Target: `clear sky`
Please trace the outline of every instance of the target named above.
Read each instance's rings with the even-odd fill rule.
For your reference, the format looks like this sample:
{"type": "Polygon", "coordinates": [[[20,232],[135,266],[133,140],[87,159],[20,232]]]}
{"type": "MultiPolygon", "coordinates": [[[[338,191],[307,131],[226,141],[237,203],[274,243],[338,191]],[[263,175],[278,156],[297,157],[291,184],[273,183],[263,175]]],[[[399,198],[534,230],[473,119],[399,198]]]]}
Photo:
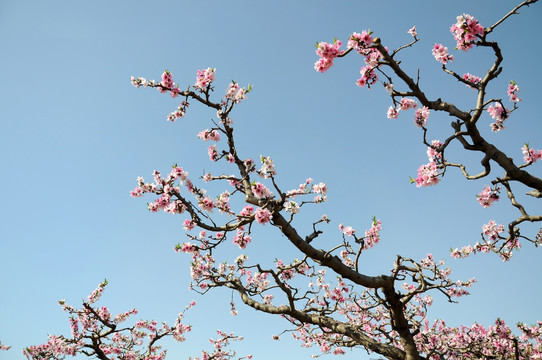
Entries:
{"type": "MultiPolygon", "coordinates": [[[[441,97],[469,110],[475,102],[474,92],[442,73],[430,50],[437,41],[452,49],[455,45],[449,29],[458,14],[469,13],[489,27],[519,1],[268,1],[145,1],[1,0],[0,5],[1,82],[0,87],[0,178],[4,204],[0,210],[0,340],[14,349],[0,354],[1,359],[20,359],[22,347],[44,343],[48,334],[70,334],[67,317],[56,303],[60,298],[77,307],[104,277],[111,283],[101,302],[117,313],[137,306],[141,318],[172,322],[179,311],[194,298],[199,304],[185,316],[194,327],[185,344],[167,344],[171,360],[197,356],[217,328],[246,336],[237,347],[240,354],[252,353],[256,359],[308,358],[319,349],[304,349],[287,337],[276,343],[270,337],[289,324],[239,305],[239,317],[229,316],[230,292],[220,290],[203,297],[188,291],[189,257],[172,252],[174,244],[185,239],[181,226],[184,216],[148,213],[145,200],[129,198],[137,176],[150,178],[154,169],[165,172],[176,162],[196,177],[211,168],[204,143],[196,139],[196,132],[210,127],[215,113],[194,103],[184,120],[168,124],[165,117],[176,108],[178,100],[150,89],[135,89],[130,83],[130,75],[156,79],[168,68],[182,88],[194,83],[197,69],[217,68],[217,97],[232,79],[243,85],[253,84],[254,90],[233,114],[239,150],[246,157],[273,156],[278,172],[278,181],[284,189],[294,188],[308,177],[329,184],[328,203],[310,209],[309,216],[327,213],[332,220],[325,235],[330,244],[337,240],[340,221],[362,230],[369,227],[373,215],[383,220],[382,243],[366,257],[363,270],[372,275],[388,272],[397,253],[419,259],[429,252],[448,261],[458,279],[478,278],[471,295],[453,306],[437,295],[429,318],[445,318],[452,324],[479,322],[488,325],[499,316],[511,324],[541,320],[540,250],[527,245],[507,264],[493,255],[480,255],[468,260],[450,260],[449,249],[478,241],[482,227],[490,218],[505,224],[515,214],[505,198],[488,210],[478,206],[475,195],[492,179],[468,182],[452,170],[437,187],[418,189],[407,181],[427,159],[419,130],[412,124],[412,113],[392,121],[385,117],[390,101],[380,85],[369,91],[355,86],[363,59],[353,55],[341,60],[324,75],[314,71],[316,41],[347,40],[350,33],[370,29],[391,49],[411,41],[406,31],[416,24],[421,42],[400,57],[412,77],[420,67],[420,83],[432,100],[441,97]]],[[[505,69],[491,89],[493,97],[506,97],[506,83],[514,78],[521,89],[520,109],[510,118],[505,131],[487,136],[520,162],[523,142],[542,149],[542,126],[539,109],[542,4],[535,4],[499,27],[491,37],[501,42],[505,69]]],[[[290,255],[293,250],[279,234],[268,226],[253,240],[252,252],[290,255]]],[[[457,54],[451,69],[482,75],[492,60],[485,51],[457,54]]],[[[436,114],[430,120],[431,138],[442,139],[449,133],[450,118],[436,114]]],[[[452,150],[448,155],[475,167],[477,158],[452,150]]],[[[361,350],[344,356],[348,359],[371,358],[361,350]]],[[[540,201],[527,201],[529,209],[540,211],[540,201]]],[[[532,171],[541,177],[542,164],[536,164],[532,171]]],[[[524,226],[526,233],[534,234],[539,227],[524,226]]]]}

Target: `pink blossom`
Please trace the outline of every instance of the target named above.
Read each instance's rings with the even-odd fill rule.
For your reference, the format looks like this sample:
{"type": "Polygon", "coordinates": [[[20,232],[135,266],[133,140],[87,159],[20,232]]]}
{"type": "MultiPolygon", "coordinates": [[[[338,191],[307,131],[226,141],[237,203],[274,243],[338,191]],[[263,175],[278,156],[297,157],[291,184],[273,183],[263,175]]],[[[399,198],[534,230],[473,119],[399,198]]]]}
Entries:
{"type": "Polygon", "coordinates": [[[373,39],[370,33],[366,29],[361,34],[357,33],[353,33],[350,37],[346,47],[352,48],[362,54],[372,45],[373,39]]]}
{"type": "Polygon", "coordinates": [[[212,212],[212,211],[215,206],[215,205],[212,199],[208,196],[202,199],[199,199],[198,204],[201,209],[205,211],[212,212]]]}
{"type": "Polygon", "coordinates": [[[448,52],[448,48],[443,46],[442,44],[435,44],[432,49],[432,53],[436,60],[442,63],[442,64],[446,64],[453,61],[453,55],[449,55],[448,52]]]}
{"type": "Polygon", "coordinates": [[[147,87],[148,83],[146,79],[141,77],[135,78],[132,75],[131,77],[131,81],[132,85],[138,88],[141,86],[146,87],[147,87]]]}
{"type": "Polygon", "coordinates": [[[413,26],[412,28],[408,30],[408,32],[411,36],[416,37],[418,35],[416,31],[416,26],[413,26]]]}
{"type": "Polygon", "coordinates": [[[530,148],[528,143],[527,143],[521,148],[524,157],[523,158],[526,163],[533,163],[540,159],[542,159],[542,150],[537,150],[530,148]]]}
{"type": "Polygon", "coordinates": [[[321,42],[317,44],[316,54],[320,57],[322,58],[331,59],[331,60],[335,58],[343,52],[340,49],[341,45],[342,47],[342,42],[339,40],[335,40],[333,44],[330,44],[325,42],[321,42]]]}
{"type": "Polygon", "coordinates": [[[518,99],[519,87],[514,80],[509,82],[507,93],[509,97],[510,101],[514,102],[518,102],[522,100],[519,97],[518,99]]]}
{"type": "Polygon", "coordinates": [[[142,188],[138,186],[139,187],[133,188],[135,189],[130,192],[131,197],[142,197],[144,192],[142,188]]]}
{"type": "Polygon", "coordinates": [[[173,77],[171,73],[167,70],[165,70],[161,77],[162,77],[161,85],[166,88],[170,88],[170,89],[174,87],[173,77]]]}
{"type": "Polygon", "coordinates": [[[209,145],[208,151],[209,159],[214,162],[218,160],[219,155],[218,153],[218,149],[216,145],[211,145],[210,147],[209,145]]]}
{"type": "Polygon", "coordinates": [[[267,223],[267,222],[271,221],[272,217],[272,215],[270,211],[264,208],[258,208],[255,212],[255,219],[258,223],[263,224],[267,223]]]}
{"type": "Polygon", "coordinates": [[[191,220],[187,219],[185,219],[183,223],[183,227],[185,231],[189,231],[193,229],[196,225],[196,223],[191,220]]]}
{"type": "Polygon", "coordinates": [[[429,162],[428,164],[423,165],[418,168],[418,173],[417,177],[414,181],[417,187],[424,187],[433,185],[437,184],[440,180],[438,172],[437,164],[433,162],[429,162]]]}
{"type": "Polygon", "coordinates": [[[387,112],[387,117],[390,119],[397,119],[399,114],[399,113],[396,109],[391,106],[390,106],[387,112]]]}
{"type": "Polygon", "coordinates": [[[480,36],[484,35],[484,29],[478,22],[478,21],[468,14],[464,14],[456,17],[456,21],[457,20],[456,24],[452,25],[450,29],[454,37],[457,42],[457,48],[464,51],[468,51],[472,47],[475,40],[480,36]]]}
{"type": "Polygon", "coordinates": [[[240,229],[238,229],[236,234],[233,239],[233,243],[237,245],[242,249],[245,249],[247,245],[251,242],[251,236],[246,234],[245,232],[240,229]]]}
{"type": "Polygon", "coordinates": [[[319,72],[323,73],[329,69],[333,64],[333,59],[321,58],[320,59],[316,61],[314,65],[314,69],[319,72]]]}
{"type": "Polygon", "coordinates": [[[473,75],[469,74],[471,73],[466,73],[463,75],[463,79],[471,83],[473,85],[465,85],[472,89],[476,90],[480,84],[482,79],[480,77],[473,75]]]}
{"type": "Polygon", "coordinates": [[[375,245],[380,241],[381,221],[376,219],[377,218],[373,218],[373,221],[370,229],[365,231],[365,236],[364,238],[365,244],[364,248],[366,249],[371,248],[375,245]]]}
{"type": "Polygon", "coordinates": [[[499,224],[496,224],[496,222],[490,219],[489,223],[482,226],[483,234],[488,237],[489,240],[495,241],[499,238],[499,233],[504,232],[504,226],[499,224]]]}
{"type": "Polygon", "coordinates": [[[216,69],[212,68],[208,68],[204,70],[198,70],[197,73],[197,77],[195,85],[195,87],[203,91],[207,90],[210,85],[215,79],[215,75],[216,69]]]}
{"type": "Polygon", "coordinates": [[[246,94],[251,90],[250,84],[248,89],[242,88],[234,81],[232,81],[227,88],[225,98],[234,102],[234,103],[238,103],[247,98],[246,94]]]}
{"type": "Polygon", "coordinates": [[[361,77],[357,80],[356,84],[361,87],[364,87],[366,84],[370,89],[370,86],[374,84],[378,81],[378,77],[376,72],[374,70],[374,66],[370,65],[369,65],[362,67],[360,71],[361,77]]]}
{"type": "Polygon", "coordinates": [[[427,152],[428,158],[430,162],[437,162],[442,159],[442,153],[437,150],[439,148],[444,145],[443,143],[438,140],[432,140],[431,145],[431,146],[427,148],[427,152]]]}
{"type": "Polygon", "coordinates": [[[263,178],[268,178],[272,176],[276,175],[276,172],[273,161],[268,155],[268,157],[260,156],[260,161],[261,159],[262,166],[258,172],[259,176],[263,178]]]}
{"type": "Polygon", "coordinates": [[[482,207],[487,208],[489,208],[493,203],[494,202],[499,200],[499,194],[498,196],[499,188],[497,188],[493,189],[488,186],[485,186],[483,190],[477,195],[478,201],[482,207]]]}
{"type": "Polygon", "coordinates": [[[313,192],[319,194],[325,195],[326,194],[328,189],[326,184],[321,182],[318,184],[314,184],[312,187],[313,192]]]}
{"type": "Polygon", "coordinates": [[[417,106],[417,105],[414,99],[406,98],[401,98],[399,106],[399,110],[408,110],[412,108],[416,108],[417,106]]]}
{"type": "Polygon", "coordinates": [[[249,217],[253,214],[254,210],[254,207],[249,205],[245,205],[241,212],[238,214],[242,217],[249,217]]]}
{"type": "Polygon", "coordinates": [[[259,198],[268,198],[272,197],[272,193],[262,184],[258,182],[253,184],[252,184],[251,188],[255,196],[259,198]]]}
{"type": "Polygon", "coordinates": [[[424,105],[421,109],[417,109],[415,112],[415,117],[414,121],[417,127],[423,127],[425,126],[430,113],[430,110],[425,106],[424,105]]]}
{"type": "Polygon", "coordinates": [[[500,102],[495,102],[494,105],[490,105],[487,110],[491,117],[496,120],[495,123],[492,123],[491,126],[493,132],[497,132],[505,128],[503,124],[508,117],[510,113],[510,111],[502,106],[500,102]]]}
{"type": "Polygon", "coordinates": [[[294,214],[298,213],[300,208],[296,201],[286,201],[284,205],[284,210],[293,214],[294,214]]]}
{"type": "Polygon", "coordinates": [[[346,236],[350,237],[354,235],[355,233],[355,229],[354,229],[350,226],[344,227],[342,223],[340,225],[339,223],[339,228],[343,233],[346,236]]]}
{"type": "Polygon", "coordinates": [[[167,121],[169,121],[174,122],[176,119],[181,118],[185,116],[188,105],[189,104],[185,101],[181,101],[181,102],[177,109],[168,115],[167,121]]]}
{"type": "Polygon", "coordinates": [[[107,280],[104,280],[104,282],[101,282],[98,286],[88,297],[88,302],[91,304],[96,302],[102,295],[105,288],[108,284],[107,280]]]}
{"type": "Polygon", "coordinates": [[[212,180],[212,175],[211,173],[207,173],[202,177],[203,181],[208,182],[212,180]]]}
{"type": "Polygon", "coordinates": [[[197,134],[198,138],[199,138],[205,141],[211,140],[214,141],[219,141],[220,139],[220,135],[217,130],[211,130],[207,129],[202,131],[201,131],[197,134]]]}

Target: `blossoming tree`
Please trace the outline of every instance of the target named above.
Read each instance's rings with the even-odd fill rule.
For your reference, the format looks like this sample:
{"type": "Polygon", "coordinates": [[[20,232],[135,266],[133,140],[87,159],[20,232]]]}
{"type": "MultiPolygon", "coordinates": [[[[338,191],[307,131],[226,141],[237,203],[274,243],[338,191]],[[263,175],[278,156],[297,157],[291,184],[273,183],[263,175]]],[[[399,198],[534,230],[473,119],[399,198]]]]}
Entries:
{"type": "MultiPolygon", "coordinates": [[[[430,254],[419,260],[399,255],[390,260],[391,272],[375,276],[365,274],[362,260],[380,241],[381,221],[374,217],[366,230],[360,231],[349,225],[340,224],[336,230],[326,230],[337,238],[332,245],[317,241],[331,221],[325,214],[312,220],[309,232],[302,233],[296,222],[303,208],[327,202],[327,184],[309,178],[293,189],[282,188],[272,157],[263,155],[255,161],[236,145],[233,116],[235,108],[245,100],[252,89],[231,81],[223,97],[214,97],[215,68],[197,71],[195,84],[181,88],[166,69],[160,81],[132,78],[133,86],[154,88],[181,100],[178,106],[167,118],[171,122],[184,118],[193,102],[216,112],[217,121],[197,134],[201,140],[211,142],[207,156],[219,168],[194,180],[182,166],[174,165],[167,175],[155,170],[151,182],[138,178],[132,197],[154,196],[147,209],[184,216],[187,241],[176,245],[175,250],[191,258],[192,290],[208,294],[213,288],[224,287],[233,290],[245,305],[259,311],[283,317],[291,326],[285,331],[308,347],[317,345],[322,353],[344,354],[347,348],[362,348],[388,359],[542,359],[542,321],[534,325],[518,324],[515,333],[500,319],[488,328],[480,325],[449,327],[444,320],[429,321],[427,311],[433,302],[433,295],[450,301],[467,294],[475,279],[462,281],[450,279],[451,270],[430,254]],[[265,262],[251,261],[250,250],[258,246],[253,234],[258,226],[280,235],[297,250],[297,254],[265,262]],[[229,259],[223,249],[235,246],[239,255],[229,259]],[[206,182],[224,189],[214,194],[204,188],[206,182]]],[[[520,87],[512,80],[506,90],[508,99],[488,96],[488,85],[500,74],[503,55],[497,42],[491,39],[493,30],[521,9],[538,1],[528,0],[518,5],[491,26],[485,27],[469,14],[460,15],[450,29],[458,50],[466,52],[474,48],[487,49],[495,58],[484,75],[461,74],[450,68],[455,58],[443,44],[434,44],[432,52],[444,72],[465,85],[477,100],[474,109],[463,109],[441,98],[433,100],[426,95],[418,81],[406,72],[398,59],[400,53],[416,45],[418,38],[416,27],[411,28],[412,41],[394,50],[387,49],[382,40],[368,31],[350,34],[345,50],[341,41],[317,43],[315,70],[324,73],[340,58],[357,53],[364,61],[357,84],[361,87],[383,85],[389,93],[392,104],[387,111],[387,118],[394,119],[412,109],[414,124],[420,128],[422,142],[427,146],[428,163],[419,167],[417,177],[411,180],[418,188],[438,184],[445,172],[457,168],[468,181],[491,177],[491,186],[484,186],[477,196],[481,207],[490,207],[505,192],[516,214],[506,226],[492,220],[483,226],[481,241],[452,251],[452,257],[463,257],[480,252],[493,252],[508,261],[523,241],[540,245],[542,233],[525,234],[519,230],[523,222],[542,222],[542,214],[534,214],[523,205],[513,188],[517,183],[528,188],[527,197],[542,198],[542,179],[532,173],[531,168],[542,156],[541,144],[517,146],[524,162],[517,166],[512,157],[488,141],[479,130],[488,116],[495,121],[489,125],[494,132],[504,131],[505,122],[518,107],[520,87]],[[451,143],[459,143],[465,151],[479,154],[482,171],[475,174],[459,160],[448,160],[446,151],[451,143]],[[441,140],[430,139],[430,118],[439,111],[453,117],[450,133],[441,140]]],[[[121,327],[120,323],[137,311],[132,310],[114,317],[104,308],[92,307],[106,284],[102,283],[79,310],[60,302],[64,309],[71,314],[72,338],[50,336],[48,344],[26,348],[24,354],[31,359],[59,358],[80,353],[104,359],[160,359],[166,356],[155,343],[161,338],[169,335],[181,342],[191,327],[182,324],[182,312],[174,326],[141,321],[132,326],[121,327]]],[[[213,353],[202,353],[202,359],[227,359],[236,355],[221,348],[237,336],[220,332],[213,353]]],[[[232,300],[232,314],[237,311],[232,300]]]]}

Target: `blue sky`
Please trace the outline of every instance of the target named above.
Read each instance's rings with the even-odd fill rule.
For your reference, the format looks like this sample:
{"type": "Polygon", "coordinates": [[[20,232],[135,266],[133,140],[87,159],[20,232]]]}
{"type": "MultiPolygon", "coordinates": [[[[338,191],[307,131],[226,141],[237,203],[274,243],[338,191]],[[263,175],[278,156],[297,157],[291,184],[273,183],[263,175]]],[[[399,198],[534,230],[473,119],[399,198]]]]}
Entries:
{"type": "MultiPolygon", "coordinates": [[[[397,253],[419,259],[429,252],[446,259],[459,279],[478,278],[470,296],[451,306],[437,295],[430,317],[447,319],[453,324],[480,322],[489,324],[499,316],[511,324],[518,321],[533,322],[542,319],[540,307],[539,252],[528,245],[508,264],[488,255],[465,260],[450,260],[448,249],[479,241],[480,227],[491,218],[503,223],[515,215],[505,198],[488,210],[480,207],[474,197],[491,179],[469,182],[451,170],[439,186],[419,190],[407,181],[427,159],[419,130],[412,123],[411,113],[390,121],[385,115],[390,102],[383,88],[361,89],[355,85],[363,59],[352,55],[340,61],[324,75],[314,71],[316,41],[347,40],[349,34],[370,28],[391,49],[412,40],[406,31],[416,24],[421,42],[400,57],[411,76],[420,68],[420,82],[430,98],[442,97],[468,110],[475,102],[474,92],[442,73],[430,50],[436,42],[455,47],[449,29],[458,14],[470,13],[486,27],[502,17],[517,2],[469,1],[292,2],[208,1],[205,6],[193,1],[47,1],[5,0],[0,3],[0,32],[2,81],[0,85],[0,171],[4,200],[0,233],[0,340],[14,348],[0,357],[19,360],[23,346],[44,343],[48,334],[69,334],[67,317],[56,303],[61,298],[76,306],[106,277],[110,284],[102,302],[116,313],[137,307],[142,318],[169,322],[193,298],[200,304],[185,316],[194,327],[187,343],[169,345],[169,358],[197,356],[217,328],[246,336],[237,347],[240,354],[252,353],[257,359],[308,358],[318,349],[303,350],[293,340],[271,341],[286,323],[238,305],[239,317],[229,316],[230,292],[220,290],[203,297],[188,291],[189,259],[172,251],[174,244],[185,239],[181,225],[185,217],[148,213],[145,200],[129,198],[137,176],[150,177],[154,169],[165,172],[176,162],[196,177],[211,168],[204,143],[196,139],[196,132],[210,127],[215,113],[193,103],[185,119],[174,124],[165,122],[166,116],[177,107],[177,100],[149,89],[135,89],[130,83],[130,75],[157,79],[167,67],[182,88],[194,83],[197,69],[217,68],[217,97],[233,78],[242,85],[253,84],[254,90],[234,112],[238,149],[245,157],[273,156],[282,188],[294,188],[308,177],[329,184],[329,202],[306,211],[305,223],[325,212],[332,218],[325,240],[335,242],[340,221],[361,230],[369,227],[373,215],[383,221],[382,243],[367,256],[365,271],[370,274],[387,273],[397,253]]],[[[491,36],[502,44],[504,70],[491,89],[493,97],[506,97],[506,83],[515,78],[521,89],[520,109],[513,114],[504,133],[490,134],[487,116],[487,137],[520,162],[523,142],[542,149],[538,94],[542,5],[536,4],[508,20],[491,36]]],[[[293,251],[278,233],[267,227],[252,244],[254,254],[289,254],[293,251]]],[[[481,75],[492,60],[484,50],[457,54],[452,69],[481,75]]],[[[431,138],[442,139],[449,133],[449,118],[439,114],[430,118],[431,138]]],[[[447,155],[475,167],[478,159],[455,149],[447,155]]],[[[359,350],[344,358],[371,358],[359,350]]],[[[541,206],[529,198],[525,203],[534,211],[541,206]]],[[[525,225],[524,230],[533,234],[538,227],[525,225]]],[[[540,177],[540,163],[531,168],[540,177]]]]}

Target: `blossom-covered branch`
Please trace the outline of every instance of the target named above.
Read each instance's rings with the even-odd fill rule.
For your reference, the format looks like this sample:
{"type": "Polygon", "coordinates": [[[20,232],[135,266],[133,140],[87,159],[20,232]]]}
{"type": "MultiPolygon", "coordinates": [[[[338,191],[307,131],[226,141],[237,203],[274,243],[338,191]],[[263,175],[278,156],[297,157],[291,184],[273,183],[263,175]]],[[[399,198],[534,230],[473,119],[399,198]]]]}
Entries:
{"type": "MultiPolygon", "coordinates": [[[[131,325],[124,325],[130,317],[137,314],[138,310],[134,309],[112,316],[107,307],[99,307],[92,305],[99,300],[107,284],[107,280],[100,284],[88,297],[80,310],[69,305],[64,300],[58,301],[64,311],[70,314],[71,337],[49,335],[47,343],[27,347],[23,351],[23,355],[30,359],[38,360],[53,359],[63,359],[69,356],[83,355],[104,360],[126,359],[155,360],[162,360],[166,358],[167,351],[157,344],[162,338],[170,337],[179,342],[185,341],[185,334],[191,331],[191,326],[183,324],[184,312],[194,306],[195,302],[190,303],[179,315],[172,326],[164,322],[159,324],[155,321],[140,320],[131,325]]],[[[202,359],[234,359],[235,352],[225,349],[230,340],[241,340],[242,338],[219,331],[219,338],[215,340],[215,349],[213,353],[203,352],[202,359]]]]}
{"type": "Polygon", "coordinates": [[[486,241],[482,248],[474,246],[479,251],[492,251],[500,254],[505,261],[512,257],[512,250],[519,248],[520,239],[539,245],[536,238],[525,236],[520,232],[519,225],[525,221],[534,222],[542,222],[542,215],[528,212],[514,193],[512,187],[515,182],[527,186],[531,190],[526,194],[538,198],[542,198],[542,178],[525,169],[542,157],[542,150],[531,149],[528,144],[521,148],[524,163],[517,166],[512,156],[487,140],[481,133],[478,127],[485,113],[495,121],[489,125],[494,133],[505,129],[505,122],[518,107],[520,89],[516,81],[510,81],[507,92],[511,108],[501,99],[488,99],[487,92],[489,83],[501,74],[503,57],[501,49],[497,42],[488,40],[488,36],[493,30],[521,8],[537,2],[537,0],[527,0],[517,6],[492,26],[485,28],[471,15],[465,14],[457,16],[457,22],[451,26],[450,30],[456,42],[456,49],[466,52],[474,48],[487,48],[494,54],[494,60],[483,77],[466,73],[462,75],[448,68],[455,58],[443,44],[434,44],[432,53],[436,60],[442,64],[442,70],[476,92],[476,107],[472,109],[461,109],[441,97],[436,100],[430,100],[419,84],[419,72],[417,81],[408,75],[396,57],[399,51],[412,46],[419,40],[415,27],[407,31],[414,37],[414,41],[393,51],[384,46],[381,39],[373,36],[372,32],[353,33],[349,38],[346,50],[341,50],[342,41],[336,40],[333,44],[319,43],[316,52],[320,58],[315,65],[316,71],[325,72],[333,63],[333,59],[355,52],[362,56],[366,65],[360,70],[362,77],[356,81],[360,87],[374,85],[379,81],[377,71],[387,79],[382,83],[390,95],[393,105],[387,110],[387,117],[396,120],[401,112],[414,109],[414,123],[423,130],[423,143],[428,146],[429,163],[419,166],[417,178],[410,180],[419,187],[429,186],[438,184],[449,166],[458,168],[467,180],[478,180],[495,173],[491,165],[496,162],[503,174],[497,175],[490,183],[495,186],[503,185],[512,204],[521,214],[509,222],[507,229],[508,235],[495,237],[493,241],[486,241]],[[462,162],[449,161],[445,156],[446,148],[456,140],[466,151],[481,153],[482,172],[472,174],[462,162]],[[453,131],[444,142],[437,140],[428,141],[426,137],[429,129],[429,117],[437,117],[431,112],[444,112],[458,120],[451,123],[453,131]],[[320,67],[323,62],[328,67],[320,67]],[[399,89],[403,85],[407,89],[399,89]]]}

